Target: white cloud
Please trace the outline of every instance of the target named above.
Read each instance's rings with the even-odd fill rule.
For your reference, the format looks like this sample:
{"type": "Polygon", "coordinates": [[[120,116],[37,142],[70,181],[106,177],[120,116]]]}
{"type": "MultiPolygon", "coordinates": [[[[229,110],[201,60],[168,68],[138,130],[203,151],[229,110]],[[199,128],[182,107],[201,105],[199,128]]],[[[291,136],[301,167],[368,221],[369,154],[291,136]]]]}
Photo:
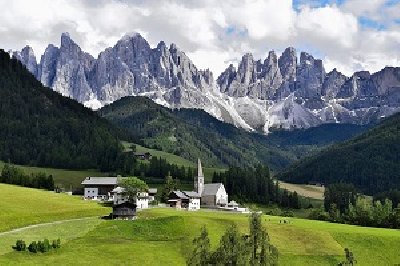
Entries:
{"type": "Polygon", "coordinates": [[[7,49],[20,49],[28,43],[33,47],[37,55],[43,52],[48,43],[59,44],[60,34],[65,31],[70,32],[71,36],[83,49],[95,56],[104,49],[115,44],[117,40],[127,32],[138,31],[154,46],[161,40],[176,44],[191,57],[192,61],[201,68],[211,68],[216,78],[230,62],[235,62],[247,51],[253,52],[255,58],[264,58],[271,49],[282,51],[289,45],[312,51],[318,51],[320,56],[324,59],[327,71],[335,67],[349,75],[355,70],[368,69],[375,72],[386,65],[400,65],[398,53],[400,46],[400,28],[394,21],[400,12],[400,4],[385,5],[385,0],[348,0],[341,4],[316,5],[315,1],[303,1],[299,11],[295,11],[290,0],[246,0],[242,1],[230,0],[223,1],[203,0],[171,0],[167,1],[113,0],[86,1],[82,0],[41,0],[37,1],[21,0],[0,0],[0,7],[3,11],[0,20],[0,47],[7,49]],[[383,31],[362,26],[358,20],[362,16],[386,25],[383,31]]]}
{"type": "Polygon", "coordinates": [[[306,37],[313,43],[318,43],[335,44],[347,48],[351,48],[354,44],[354,39],[358,31],[358,24],[357,19],[353,14],[342,12],[339,8],[335,6],[327,6],[319,8],[312,8],[306,7],[302,8],[298,16],[296,25],[298,30],[299,39],[306,37]]]}

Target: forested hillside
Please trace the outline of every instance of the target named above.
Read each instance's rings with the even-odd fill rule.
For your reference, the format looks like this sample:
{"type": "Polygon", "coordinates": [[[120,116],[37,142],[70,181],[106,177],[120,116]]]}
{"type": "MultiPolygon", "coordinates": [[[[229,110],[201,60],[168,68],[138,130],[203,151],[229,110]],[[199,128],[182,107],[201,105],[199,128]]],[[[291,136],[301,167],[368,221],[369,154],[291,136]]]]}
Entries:
{"type": "Polygon", "coordinates": [[[118,136],[123,134],[121,130],[116,129],[105,120],[89,109],[85,108],[80,104],[45,87],[18,61],[10,58],[9,54],[0,49],[0,160],[20,164],[26,164],[38,166],[49,166],[59,168],[98,168],[104,170],[113,170],[122,155],[122,148],[118,136]]]}
{"type": "Polygon", "coordinates": [[[134,135],[134,141],[148,147],[157,149],[172,153],[193,161],[200,157],[206,166],[253,166],[259,163],[267,164],[274,171],[281,169],[301,157],[334,142],[347,139],[364,130],[364,127],[351,125],[342,125],[324,126],[319,129],[297,130],[289,132],[273,132],[267,136],[256,133],[251,133],[223,122],[198,109],[180,109],[171,110],[156,104],[152,100],[142,97],[126,97],[101,109],[100,114],[112,122],[127,130],[134,135]],[[294,136],[293,141],[290,136],[294,136]]]}
{"type": "Polygon", "coordinates": [[[302,182],[316,181],[326,183],[335,183],[340,182],[351,183],[366,193],[373,194],[391,189],[400,188],[400,114],[397,114],[384,120],[379,125],[363,134],[341,144],[334,145],[311,157],[309,157],[296,163],[286,171],[280,174],[279,177],[286,181],[304,183],[302,182]]]}

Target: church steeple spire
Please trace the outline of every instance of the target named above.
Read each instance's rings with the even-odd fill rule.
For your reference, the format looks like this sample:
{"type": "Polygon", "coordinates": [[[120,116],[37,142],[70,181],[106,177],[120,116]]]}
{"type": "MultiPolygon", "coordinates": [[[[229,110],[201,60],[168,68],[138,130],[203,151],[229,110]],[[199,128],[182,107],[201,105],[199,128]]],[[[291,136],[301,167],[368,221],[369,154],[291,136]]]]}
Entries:
{"type": "Polygon", "coordinates": [[[204,177],[202,168],[201,161],[202,160],[198,159],[197,172],[197,176],[195,177],[194,184],[195,191],[200,195],[202,195],[204,188],[204,177]]]}

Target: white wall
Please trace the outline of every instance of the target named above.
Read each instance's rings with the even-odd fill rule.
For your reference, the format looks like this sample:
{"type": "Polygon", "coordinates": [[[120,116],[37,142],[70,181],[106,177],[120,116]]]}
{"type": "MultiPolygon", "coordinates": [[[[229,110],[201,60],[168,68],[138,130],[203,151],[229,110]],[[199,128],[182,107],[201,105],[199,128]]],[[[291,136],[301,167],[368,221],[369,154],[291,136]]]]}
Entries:
{"type": "MultiPolygon", "coordinates": [[[[138,192],[138,197],[136,200],[137,209],[147,209],[149,205],[148,193],[144,192],[140,192],[139,194],[138,192]]],[[[114,204],[120,204],[125,202],[128,201],[128,196],[122,193],[113,193],[113,200],[114,204]]]]}
{"type": "Polygon", "coordinates": [[[137,209],[147,209],[148,207],[148,202],[149,202],[148,198],[137,198],[136,202],[137,206],[137,209]]]}
{"type": "Polygon", "coordinates": [[[222,184],[218,190],[216,196],[216,204],[227,204],[228,202],[228,194],[227,194],[224,186],[222,184]]]}
{"type": "Polygon", "coordinates": [[[98,188],[84,188],[84,197],[87,199],[97,199],[98,193],[98,188]]]}
{"type": "Polygon", "coordinates": [[[189,202],[188,210],[196,210],[200,209],[200,199],[198,198],[193,198],[195,199],[190,199],[189,202]]]}

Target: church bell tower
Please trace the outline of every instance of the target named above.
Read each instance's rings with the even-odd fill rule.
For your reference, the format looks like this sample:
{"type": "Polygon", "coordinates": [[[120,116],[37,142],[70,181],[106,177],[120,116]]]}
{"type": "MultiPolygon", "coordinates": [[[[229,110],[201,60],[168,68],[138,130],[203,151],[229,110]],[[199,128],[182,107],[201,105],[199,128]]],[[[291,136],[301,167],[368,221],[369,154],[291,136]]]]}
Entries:
{"type": "Polygon", "coordinates": [[[204,177],[202,169],[201,160],[199,159],[198,158],[197,176],[195,177],[194,184],[194,188],[197,193],[201,196],[203,192],[204,188],[204,177]]]}

